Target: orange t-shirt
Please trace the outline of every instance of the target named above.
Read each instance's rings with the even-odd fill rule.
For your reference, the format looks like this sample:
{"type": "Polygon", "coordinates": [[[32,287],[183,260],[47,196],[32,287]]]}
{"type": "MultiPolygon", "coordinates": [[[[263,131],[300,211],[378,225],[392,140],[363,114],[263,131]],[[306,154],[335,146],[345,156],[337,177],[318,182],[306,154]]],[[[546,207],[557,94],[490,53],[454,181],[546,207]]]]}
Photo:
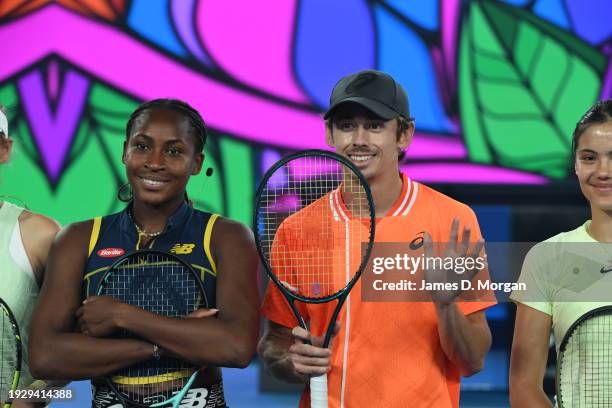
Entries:
{"type": "MultiPolygon", "coordinates": [[[[432,302],[361,302],[361,281],[357,281],[338,318],[342,328],[332,344],[332,368],[328,375],[328,391],[329,407],[438,407],[459,407],[459,372],[446,357],[439,340],[435,307],[432,302]]],[[[375,242],[409,242],[426,230],[435,242],[448,242],[453,217],[460,219],[460,229],[468,224],[478,240],[480,233],[475,215],[469,207],[410,179],[403,174],[403,189],[394,206],[384,218],[377,220],[375,242]]],[[[262,308],[264,317],[287,328],[295,327],[297,322],[281,292],[273,285],[268,285],[262,308]]],[[[321,304],[307,304],[296,302],[301,315],[310,322],[310,331],[317,336],[325,332],[336,302],[321,304]]],[[[343,216],[343,209],[333,197],[332,195],[312,205],[320,207],[327,204],[331,219],[343,216]]],[[[460,310],[466,315],[490,307],[495,302],[459,302],[460,310]]],[[[309,390],[307,386],[300,401],[300,407],[310,408],[309,390]]],[[[290,228],[290,218],[285,221],[290,228]]],[[[292,217],[303,215],[299,212],[292,217]]]]}

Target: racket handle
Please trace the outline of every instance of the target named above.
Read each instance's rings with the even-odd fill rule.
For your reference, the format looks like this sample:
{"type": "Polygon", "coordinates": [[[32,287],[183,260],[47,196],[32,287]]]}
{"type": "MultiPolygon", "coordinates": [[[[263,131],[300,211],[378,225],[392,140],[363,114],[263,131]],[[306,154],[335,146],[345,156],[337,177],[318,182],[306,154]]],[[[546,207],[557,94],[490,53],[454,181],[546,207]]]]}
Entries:
{"type": "Polygon", "coordinates": [[[320,376],[314,376],[310,378],[310,388],[311,408],[328,408],[328,395],[327,378],[327,374],[324,374],[320,376]]]}

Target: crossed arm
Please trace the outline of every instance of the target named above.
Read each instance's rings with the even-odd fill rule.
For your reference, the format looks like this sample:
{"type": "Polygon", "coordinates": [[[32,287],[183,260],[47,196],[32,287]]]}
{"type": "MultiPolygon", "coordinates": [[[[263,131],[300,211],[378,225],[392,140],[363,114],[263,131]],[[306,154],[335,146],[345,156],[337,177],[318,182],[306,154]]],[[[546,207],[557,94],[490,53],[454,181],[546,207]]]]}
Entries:
{"type": "Polygon", "coordinates": [[[241,224],[220,218],[215,226],[212,239],[213,252],[219,271],[217,279],[217,306],[219,310],[215,317],[205,317],[178,319],[165,318],[108,298],[98,297],[82,305],[81,293],[82,275],[86,260],[91,221],[72,225],[60,233],[52,247],[47,266],[47,274],[33,318],[30,345],[30,365],[35,376],[52,379],[75,379],[99,377],[123,367],[152,358],[155,344],[181,358],[200,366],[216,366],[245,367],[249,362],[255,349],[259,325],[259,299],[256,281],[257,257],[251,232],[241,224]],[[126,328],[147,340],[104,338],[118,328],[126,328]],[[235,256],[236,252],[242,253],[240,257],[235,256]]]}

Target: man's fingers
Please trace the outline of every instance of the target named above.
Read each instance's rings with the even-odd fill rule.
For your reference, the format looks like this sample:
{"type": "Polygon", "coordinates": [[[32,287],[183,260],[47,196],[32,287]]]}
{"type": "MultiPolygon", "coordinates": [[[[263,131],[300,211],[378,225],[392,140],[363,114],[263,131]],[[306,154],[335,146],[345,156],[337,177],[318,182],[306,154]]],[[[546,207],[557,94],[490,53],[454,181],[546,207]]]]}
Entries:
{"type": "Polygon", "coordinates": [[[291,359],[294,364],[301,364],[305,366],[328,367],[330,363],[329,357],[314,357],[306,356],[294,353],[291,353],[290,356],[291,359]]]}
{"type": "Polygon", "coordinates": [[[330,371],[330,367],[328,365],[327,367],[303,365],[298,363],[294,363],[294,368],[296,372],[303,375],[312,376],[317,376],[325,374],[330,371]]]}
{"type": "MultiPolygon", "coordinates": [[[[329,344],[327,347],[330,348],[332,347],[332,344],[335,337],[339,332],[341,328],[341,323],[337,321],[336,321],[333,328],[329,344]]],[[[312,336],[311,334],[311,343],[316,346],[321,347],[323,347],[323,344],[325,339],[325,335],[319,336],[312,336]]]]}
{"type": "Polygon", "coordinates": [[[321,375],[327,373],[330,369],[330,358],[331,352],[329,349],[325,349],[309,345],[300,345],[294,344],[290,349],[289,357],[297,373],[304,375],[321,375]]]}
{"type": "MultiPolygon", "coordinates": [[[[292,329],[292,334],[294,337],[294,339],[303,343],[309,343],[314,346],[318,348],[322,348],[325,336],[326,335],[318,336],[313,336],[311,333],[299,326],[297,326],[292,329]]],[[[331,341],[339,332],[341,328],[341,322],[336,321],[333,329],[329,347],[331,347],[331,341]]]]}
{"type": "MultiPolygon", "coordinates": [[[[324,340],[324,336],[312,336],[308,331],[303,328],[298,326],[293,328],[292,333],[296,342],[289,347],[289,357],[293,364],[296,372],[303,375],[321,375],[327,373],[330,369],[330,365],[331,349],[320,347],[324,340]]],[[[334,326],[333,335],[335,336],[339,331],[341,327],[340,323],[336,322],[334,326]]]]}
{"type": "Polygon", "coordinates": [[[433,253],[433,246],[432,239],[428,232],[424,232],[423,237],[423,242],[424,254],[426,258],[428,258],[432,257],[433,253]]]}
{"type": "MultiPolygon", "coordinates": [[[[485,257],[484,260],[484,266],[480,269],[479,265],[475,263],[473,268],[467,271],[466,272],[466,278],[471,281],[478,273],[484,270],[488,269],[488,263],[485,257]]],[[[474,246],[474,247],[470,256],[474,260],[481,256],[481,253],[483,253],[484,241],[483,239],[479,239],[474,246]]],[[[484,253],[482,255],[484,258],[484,253]]]]}
{"type": "Polygon", "coordinates": [[[310,342],[311,340],[311,334],[305,329],[299,326],[297,326],[292,329],[292,335],[293,335],[295,339],[299,339],[303,342],[310,342]]]}
{"type": "MultiPolygon", "coordinates": [[[[326,336],[311,336],[311,343],[312,345],[317,347],[324,348],[323,345],[325,337],[326,336]]],[[[333,337],[333,333],[332,336],[330,339],[330,344],[333,337]]],[[[328,344],[328,347],[325,347],[326,349],[330,347],[328,344]]]]}
{"type": "Polygon", "coordinates": [[[475,259],[476,258],[480,256],[485,244],[485,243],[484,239],[480,238],[475,244],[472,250],[472,252],[471,257],[475,259]]]}
{"type": "Polygon", "coordinates": [[[467,254],[470,244],[470,240],[471,230],[469,226],[467,226],[463,228],[462,239],[459,246],[459,256],[463,257],[467,254]]]}
{"type": "Polygon", "coordinates": [[[458,237],[459,220],[456,218],[454,218],[451,225],[451,231],[449,239],[449,247],[453,248],[453,250],[456,248],[458,237]]]}
{"type": "Polygon", "coordinates": [[[328,348],[324,348],[313,345],[300,343],[295,343],[289,347],[289,352],[306,357],[317,357],[328,358],[331,354],[331,350],[328,348]]]}

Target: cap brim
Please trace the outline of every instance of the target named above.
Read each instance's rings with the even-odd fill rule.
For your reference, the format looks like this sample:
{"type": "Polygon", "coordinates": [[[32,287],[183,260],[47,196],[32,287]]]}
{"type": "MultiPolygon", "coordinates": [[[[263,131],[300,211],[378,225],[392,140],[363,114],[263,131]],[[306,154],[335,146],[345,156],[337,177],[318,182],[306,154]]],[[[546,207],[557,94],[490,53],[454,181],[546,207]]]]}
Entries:
{"type": "Polygon", "coordinates": [[[328,110],[324,115],[324,119],[328,119],[333,113],[339,107],[347,103],[354,103],[359,105],[371,111],[381,118],[387,120],[389,120],[400,116],[400,114],[387,106],[375,100],[361,97],[348,97],[337,102],[332,106],[328,110]]]}

